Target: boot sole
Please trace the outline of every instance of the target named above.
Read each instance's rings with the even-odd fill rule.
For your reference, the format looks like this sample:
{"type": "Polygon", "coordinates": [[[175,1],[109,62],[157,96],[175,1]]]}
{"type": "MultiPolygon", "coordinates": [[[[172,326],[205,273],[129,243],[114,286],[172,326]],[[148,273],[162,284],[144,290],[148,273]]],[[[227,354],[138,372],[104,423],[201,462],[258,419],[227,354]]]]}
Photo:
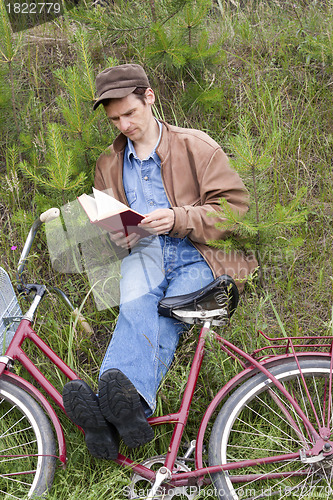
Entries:
{"type": "Polygon", "coordinates": [[[118,455],[118,443],[112,431],[103,416],[99,407],[98,399],[89,386],[83,381],[78,379],[68,382],[63,389],[63,403],[67,414],[72,421],[83,429],[85,436],[85,442],[90,453],[95,457],[110,460],[115,460],[118,455]]]}
{"type": "Polygon", "coordinates": [[[150,441],[154,438],[154,431],[147,421],[139,395],[134,386],[126,376],[120,371],[116,369],[110,369],[103,373],[99,382],[99,401],[101,413],[106,420],[114,425],[125,443],[128,447],[133,448],[143,445],[150,441]]]}

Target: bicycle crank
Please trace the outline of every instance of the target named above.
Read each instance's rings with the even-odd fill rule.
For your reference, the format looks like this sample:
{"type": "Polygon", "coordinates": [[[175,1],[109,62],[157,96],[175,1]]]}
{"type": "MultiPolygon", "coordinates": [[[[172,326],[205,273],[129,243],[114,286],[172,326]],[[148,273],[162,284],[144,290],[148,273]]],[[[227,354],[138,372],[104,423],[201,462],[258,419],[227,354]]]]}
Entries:
{"type": "MultiPolygon", "coordinates": [[[[196,496],[195,491],[193,494],[193,486],[192,488],[184,486],[178,487],[173,487],[169,490],[161,484],[153,497],[149,496],[152,488],[152,483],[136,473],[134,473],[131,478],[131,482],[127,488],[128,496],[129,499],[141,499],[152,498],[152,500],[172,500],[175,496],[177,499],[188,500],[194,500],[196,496]]],[[[146,460],[140,464],[150,469],[159,470],[164,466],[165,456],[157,456],[146,460]]],[[[182,460],[176,460],[173,471],[173,473],[190,472],[190,468],[185,465],[182,460]]]]}

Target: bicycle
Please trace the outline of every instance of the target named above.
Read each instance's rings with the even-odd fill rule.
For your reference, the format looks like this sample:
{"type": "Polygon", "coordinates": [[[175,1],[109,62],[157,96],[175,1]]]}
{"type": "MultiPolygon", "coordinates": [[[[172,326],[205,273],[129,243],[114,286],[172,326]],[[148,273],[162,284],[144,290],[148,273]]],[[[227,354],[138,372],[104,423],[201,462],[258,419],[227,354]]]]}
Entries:
{"type": "MultiPolygon", "coordinates": [[[[147,500],[180,498],[195,499],[203,486],[212,484],[214,494],[218,499],[293,498],[312,498],[319,495],[323,498],[331,498],[333,491],[331,487],[333,470],[332,405],[333,336],[272,338],[260,332],[269,344],[249,354],[210,329],[226,325],[237,306],[238,294],[236,285],[230,277],[222,276],[206,287],[192,294],[165,299],[160,302],[160,314],[172,316],[190,324],[200,324],[200,332],[188,379],[178,411],[170,414],[148,419],[153,427],[168,424],[174,426],[167,454],[136,463],[120,453],[115,462],[132,470],[132,479],[127,491],[128,498],[143,498],[147,500]],[[215,338],[223,353],[238,360],[242,369],[221,388],[209,404],[199,425],[196,439],[191,442],[184,456],[179,456],[182,439],[208,340],[215,338]],[[204,439],[209,425],[218,410],[209,439],[208,465],[203,462],[204,439]],[[144,493],[137,492],[144,479],[147,483],[144,493]],[[194,467],[190,467],[191,457],[194,452],[194,467]]],[[[9,344],[4,355],[0,357],[0,423],[1,427],[0,448],[1,455],[0,492],[7,499],[35,498],[42,496],[52,487],[57,461],[64,466],[67,460],[65,436],[59,418],[49,399],[64,413],[62,396],[31,360],[22,346],[23,342],[31,341],[68,380],[80,378],[37,334],[30,326],[47,287],[39,284],[26,284],[22,277],[23,269],[37,231],[43,222],[51,220],[59,215],[58,209],[51,209],[40,216],[33,224],[19,260],[18,271],[21,292],[34,293],[29,310],[22,314],[10,280],[5,270],[0,270],[0,333],[3,341],[9,344]],[[34,385],[13,371],[15,362],[24,367],[38,385],[34,385]]],[[[72,310],[72,304],[61,290],[53,288],[72,310]]]]}

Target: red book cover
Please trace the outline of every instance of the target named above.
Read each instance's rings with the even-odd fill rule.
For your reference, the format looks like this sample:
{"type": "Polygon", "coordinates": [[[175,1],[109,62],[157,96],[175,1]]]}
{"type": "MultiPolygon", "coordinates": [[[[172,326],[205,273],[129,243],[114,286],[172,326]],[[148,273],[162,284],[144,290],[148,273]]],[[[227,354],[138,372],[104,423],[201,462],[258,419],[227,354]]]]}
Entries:
{"type": "Polygon", "coordinates": [[[83,194],[77,198],[89,218],[90,222],[97,225],[108,232],[123,232],[126,236],[132,233],[138,234],[142,237],[149,236],[149,232],[137,226],[144,216],[125,205],[106,193],[99,191],[93,188],[94,197],[84,194],[83,194]]]}

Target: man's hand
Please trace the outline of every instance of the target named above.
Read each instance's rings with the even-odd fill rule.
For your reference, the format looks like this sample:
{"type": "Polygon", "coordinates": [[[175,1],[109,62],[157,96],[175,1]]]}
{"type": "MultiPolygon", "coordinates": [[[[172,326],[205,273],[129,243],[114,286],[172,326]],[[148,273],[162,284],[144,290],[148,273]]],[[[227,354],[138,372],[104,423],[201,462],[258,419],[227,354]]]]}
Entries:
{"type": "Polygon", "coordinates": [[[129,249],[135,246],[138,241],[139,241],[140,237],[137,233],[133,233],[126,237],[123,232],[119,232],[117,233],[109,233],[110,238],[116,245],[121,247],[124,248],[129,249]]]}
{"type": "Polygon", "coordinates": [[[159,235],[163,234],[167,234],[173,227],[175,219],[175,215],[173,209],[158,209],[148,214],[147,214],[138,226],[142,227],[150,233],[159,235]]]}

